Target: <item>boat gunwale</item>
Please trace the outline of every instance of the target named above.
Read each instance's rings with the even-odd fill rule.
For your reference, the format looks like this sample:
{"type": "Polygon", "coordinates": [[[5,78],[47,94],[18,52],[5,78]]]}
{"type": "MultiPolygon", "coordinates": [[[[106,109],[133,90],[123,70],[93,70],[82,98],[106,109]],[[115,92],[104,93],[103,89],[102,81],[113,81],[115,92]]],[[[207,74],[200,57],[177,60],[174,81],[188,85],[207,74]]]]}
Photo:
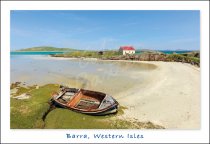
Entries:
{"type": "MultiPolygon", "coordinates": [[[[113,99],[115,103],[109,106],[102,109],[99,109],[99,107],[96,109],[86,110],[88,109],[80,109],[75,107],[71,107],[66,104],[60,102],[58,99],[59,98],[65,94],[67,92],[65,91],[64,91],[61,96],[56,99],[56,98],[58,95],[58,93],[52,97],[52,100],[58,104],[59,104],[60,107],[62,107],[72,110],[77,111],[83,113],[90,114],[94,114],[101,113],[105,112],[110,109],[116,107],[115,109],[117,109],[117,107],[119,103],[111,96],[101,92],[96,92],[98,93],[105,94],[105,95],[102,101],[101,101],[99,106],[100,106],[103,100],[108,96],[109,96],[113,99]]],[[[75,96],[75,95],[79,93],[81,89],[80,90],[79,88],[78,92],[75,93],[74,98],[75,96]]],[[[89,90],[84,90],[86,91],[91,91],[89,90]]],[[[90,92],[94,92],[96,91],[92,91],[90,92]]],[[[82,89],[83,90],[85,89],[82,89]]]]}

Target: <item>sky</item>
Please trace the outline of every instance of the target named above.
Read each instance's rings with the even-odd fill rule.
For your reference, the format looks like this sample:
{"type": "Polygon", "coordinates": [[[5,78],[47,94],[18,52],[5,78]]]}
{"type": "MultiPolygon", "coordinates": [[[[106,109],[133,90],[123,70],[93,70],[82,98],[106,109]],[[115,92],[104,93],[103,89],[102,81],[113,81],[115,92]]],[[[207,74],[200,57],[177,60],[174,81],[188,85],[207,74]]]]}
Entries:
{"type": "Polygon", "coordinates": [[[200,11],[196,10],[184,10],[180,11],[164,10],[158,10],[154,11],[148,10],[137,10],[133,11],[129,10],[106,10],[91,10],[84,11],[78,10],[58,10],[14,10],[10,12],[10,32],[11,42],[10,40],[11,50],[40,46],[51,46],[63,48],[71,48],[89,50],[106,50],[117,49],[121,46],[131,45],[138,49],[169,50],[200,50],[200,11]]]}

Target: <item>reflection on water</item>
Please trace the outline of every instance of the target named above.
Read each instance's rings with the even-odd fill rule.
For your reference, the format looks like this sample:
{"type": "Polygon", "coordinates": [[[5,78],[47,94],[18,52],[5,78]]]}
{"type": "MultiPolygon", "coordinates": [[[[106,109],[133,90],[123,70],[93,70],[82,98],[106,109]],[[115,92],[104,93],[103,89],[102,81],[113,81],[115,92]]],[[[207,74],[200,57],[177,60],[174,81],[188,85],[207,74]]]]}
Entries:
{"type": "Polygon", "coordinates": [[[130,88],[134,85],[138,83],[142,83],[145,77],[138,74],[142,72],[142,75],[147,71],[155,69],[156,67],[155,65],[138,63],[130,62],[122,62],[116,61],[112,62],[108,61],[83,60],[75,59],[70,60],[68,59],[64,59],[60,60],[55,58],[50,58],[47,56],[39,56],[35,55],[31,56],[27,55],[11,55],[11,83],[19,81],[21,82],[25,82],[29,84],[43,84],[52,83],[63,84],[68,85],[73,87],[84,88],[102,91],[108,92],[113,94],[130,88]]]}

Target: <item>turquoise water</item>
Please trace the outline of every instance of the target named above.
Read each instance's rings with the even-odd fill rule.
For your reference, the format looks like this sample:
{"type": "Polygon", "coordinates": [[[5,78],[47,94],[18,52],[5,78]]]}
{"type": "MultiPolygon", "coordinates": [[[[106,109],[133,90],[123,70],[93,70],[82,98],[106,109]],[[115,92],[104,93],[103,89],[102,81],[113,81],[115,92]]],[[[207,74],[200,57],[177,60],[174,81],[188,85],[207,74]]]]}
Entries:
{"type": "Polygon", "coordinates": [[[61,54],[65,52],[51,51],[53,52],[10,52],[11,55],[44,55],[57,54],[61,54]]]}
{"type": "MultiPolygon", "coordinates": [[[[66,52],[51,51],[53,52],[10,52],[11,55],[46,55],[57,54],[61,54],[66,52]]],[[[166,54],[179,53],[177,54],[191,52],[191,51],[184,50],[182,51],[175,51],[163,50],[159,50],[159,51],[165,53],[166,54]]],[[[142,53],[140,51],[136,51],[137,54],[142,53]]]]}
{"type": "Polygon", "coordinates": [[[159,50],[159,51],[164,53],[167,54],[177,53],[177,54],[190,52],[192,51],[182,50],[184,51],[175,51],[163,50],[159,50]]]}
{"type": "MultiPolygon", "coordinates": [[[[184,50],[180,51],[176,51],[164,50],[159,50],[157,51],[162,52],[166,54],[171,54],[175,53],[179,54],[184,53],[191,52],[193,51],[184,50]]],[[[140,51],[136,51],[136,54],[140,54],[142,52],[140,51]]]]}

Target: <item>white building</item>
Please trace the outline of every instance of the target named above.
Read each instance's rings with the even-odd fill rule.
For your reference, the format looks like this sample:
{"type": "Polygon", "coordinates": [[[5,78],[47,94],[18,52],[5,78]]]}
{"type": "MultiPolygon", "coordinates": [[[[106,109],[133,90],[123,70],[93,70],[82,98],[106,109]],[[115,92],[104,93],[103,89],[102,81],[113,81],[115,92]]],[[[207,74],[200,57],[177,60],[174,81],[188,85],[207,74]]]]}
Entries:
{"type": "Polygon", "coordinates": [[[121,46],[119,50],[123,55],[130,54],[135,54],[135,48],[131,46],[121,46]]]}

